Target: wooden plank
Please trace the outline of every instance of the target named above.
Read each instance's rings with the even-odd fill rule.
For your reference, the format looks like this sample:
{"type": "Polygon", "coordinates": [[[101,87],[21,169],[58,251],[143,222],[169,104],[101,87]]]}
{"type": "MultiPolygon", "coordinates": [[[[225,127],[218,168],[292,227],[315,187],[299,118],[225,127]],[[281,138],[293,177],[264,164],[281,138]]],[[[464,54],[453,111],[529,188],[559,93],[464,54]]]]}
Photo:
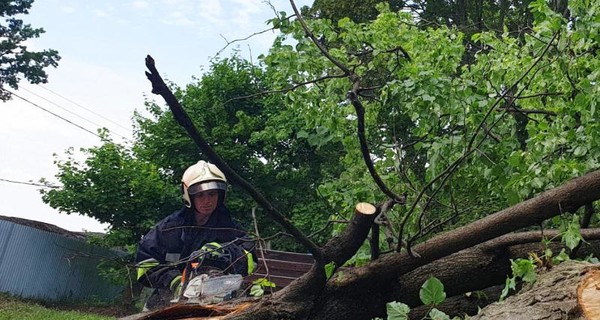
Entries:
{"type": "Polygon", "coordinates": [[[255,279],[266,278],[277,285],[276,291],[288,285],[294,280],[308,272],[314,263],[314,260],[311,254],[307,254],[288,252],[273,250],[265,250],[261,253],[256,251],[258,262],[254,273],[244,278],[244,282],[251,284],[255,279]]]}
{"type": "Polygon", "coordinates": [[[287,261],[267,259],[265,260],[259,260],[257,266],[256,270],[267,269],[271,272],[284,271],[288,271],[296,273],[298,272],[303,274],[307,272],[312,267],[312,263],[291,262],[287,261]]]}
{"type": "MultiPolygon", "coordinates": [[[[263,252],[265,259],[278,260],[306,263],[312,264],[315,261],[311,254],[307,254],[299,253],[289,252],[274,250],[264,250],[263,252]]],[[[262,259],[261,251],[257,250],[256,253],[258,259],[262,259]]]]}

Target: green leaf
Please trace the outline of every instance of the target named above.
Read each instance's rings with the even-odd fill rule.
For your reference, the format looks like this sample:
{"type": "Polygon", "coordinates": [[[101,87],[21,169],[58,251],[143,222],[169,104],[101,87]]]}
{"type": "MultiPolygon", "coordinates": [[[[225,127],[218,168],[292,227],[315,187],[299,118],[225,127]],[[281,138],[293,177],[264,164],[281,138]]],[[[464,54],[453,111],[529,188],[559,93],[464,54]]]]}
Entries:
{"type": "Polygon", "coordinates": [[[573,155],[576,156],[582,156],[586,155],[588,151],[586,147],[584,146],[577,146],[573,152],[573,155]]]}
{"type": "Polygon", "coordinates": [[[572,220],[568,223],[565,229],[562,234],[562,240],[568,248],[572,250],[579,245],[580,241],[583,240],[580,231],[579,217],[576,215],[574,215],[572,220]]]}
{"type": "Polygon", "coordinates": [[[450,318],[448,315],[441,311],[435,308],[433,308],[428,314],[430,319],[433,320],[450,320],[450,318]]]}
{"type": "Polygon", "coordinates": [[[299,132],[298,130],[297,137],[300,138],[306,138],[310,135],[309,134],[308,132],[304,130],[300,130],[299,132]]]}
{"type": "Polygon", "coordinates": [[[516,282],[515,277],[507,277],[506,282],[505,280],[505,285],[503,289],[500,297],[499,300],[502,301],[507,297],[511,289],[514,290],[516,286],[516,282]]]}
{"type": "Polygon", "coordinates": [[[435,100],[435,97],[433,97],[427,94],[424,94],[422,97],[423,100],[426,101],[431,102],[435,100]]]}
{"type": "Polygon", "coordinates": [[[532,260],[528,259],[517,259],[513,261],[511,259],[511,269],[515,277],[520,278],[524,281],[531,283],[536,281],[537,275],[535,271],[536,267],[532,260]]]}
{"type": "Polygon", "coordinates": [[[395,302],[390,302],[386,304],[387,315],[387,319],[390,320],[408,320],[408,314],[410,311],[410,307],[407,305],[403,303],[397,302],[393,301],[395,302]]]}
{"type": "Polygon", "coordinates": [[[430,277],[422,286],[419,293],[421,301],[426,305],[432,304],[437,305],[441,303],[445,300],[446,296],[442,282],[438,279],[434,277],[430,277]]]}
{"type": "Polygon", "coordinates": [[[327,280],[328,279],[330,279],[334,272],[336,267],[335,262],[331,262],[325,265],[325,270],[327,280]]]}
{"type": "Polygon", "coordinates": [[[552,258],[552,263],[554,264],[558,264],[562,262],[569,261],[570,259],[569,255],[566,252],[564,248],[563,248],[559,254],[552,258]]]}
{"type": "Polygon", "coordinates": [[[260,278],[253,281],[253,285],[258,285],[262,287],[276,287],[276,284],[272,282],[265,278],[260,278]]]}
{"type": "Polygon", "coordinates": [[[251,288],[250,295],[253,296],[258,297],[264,295],[264,289],[259,285],[253,285],[251,288]]]}

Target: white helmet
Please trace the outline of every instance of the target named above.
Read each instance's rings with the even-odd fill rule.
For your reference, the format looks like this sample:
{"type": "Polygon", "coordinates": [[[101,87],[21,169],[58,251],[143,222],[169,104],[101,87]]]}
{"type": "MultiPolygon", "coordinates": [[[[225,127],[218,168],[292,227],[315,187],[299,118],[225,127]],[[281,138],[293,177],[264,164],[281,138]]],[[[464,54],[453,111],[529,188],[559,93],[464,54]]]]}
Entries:
{"type": "Polygon", "coordinates": [[[224,174],[213,164],[201,160],[197,163],[189,167],[184,173],[182,179],[183,198],[186,207],[191,207],[191,201],[190,196],[208,190],[218,190],[227,191],[227,181],[224,174]]]}

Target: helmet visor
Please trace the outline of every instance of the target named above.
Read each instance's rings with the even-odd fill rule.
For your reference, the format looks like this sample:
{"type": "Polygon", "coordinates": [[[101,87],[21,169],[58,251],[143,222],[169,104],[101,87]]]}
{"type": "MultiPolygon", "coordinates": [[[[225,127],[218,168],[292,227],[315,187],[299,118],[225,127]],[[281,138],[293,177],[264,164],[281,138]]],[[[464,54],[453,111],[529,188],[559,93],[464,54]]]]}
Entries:
{"type": "Polygon", "coordinates": [[[210,181],[208,182],[196,183],[188,188],[188,192],[191,196],[192,195],[205,191],[210,190],[221,190],[226,191],[227,187],[226,183],[218,181],[210,181]]]}

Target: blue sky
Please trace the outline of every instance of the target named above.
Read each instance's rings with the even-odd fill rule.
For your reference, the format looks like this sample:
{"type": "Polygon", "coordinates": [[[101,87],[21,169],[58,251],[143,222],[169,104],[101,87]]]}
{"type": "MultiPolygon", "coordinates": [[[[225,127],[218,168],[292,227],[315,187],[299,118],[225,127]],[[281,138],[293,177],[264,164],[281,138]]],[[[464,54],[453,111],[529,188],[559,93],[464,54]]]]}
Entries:
{"type": "MultiPolygon", "coordinates": [[[[76,149],[100,144],[98,137],[41,109],[45,109],[77,125],[93,132],[100,126],[108,127],[116,141],[131,137],[131,118],[135,110],[143,111],[144,96],[154,98],[150,92],[150,85],[145,76],[144,57],[152,54],[163,77],[181,86],[191,82],[193,77],[200,76],[212,57],[225,47],[228,41],[244,38],[254,33],[267,29],[266,20],[275,16],[273,9],[267,2],[259,0],[156,0],[152,1],[96,0],[35,0],[29,14],[22,17],[25,22],[45,29],[46,33],[27,44],[31,49],[38,50],[50,48],[58,50],[62,58],[57,69],[49,69],[49,83],[39,86],[21,82],[21,88],[16,93],[30,102],[16,98],[0,105],[0,215],[19,217],[51,223],[69,230],[103,231],[104,226],[90,218],[74,215],[61,214],[43,203],[37,187],[5,181],[36,182],[43,176],[53,182],[57,171],[53,154],[64,160],[64,150],[70,147],[76,149]]],[[[241,42],[236,42],[220,55],[228,56],[237,47],[246,59],[267,51],[275,35],[270,31],[241,42]]],[[[292,12],[289,2],[284,0],[273,0],[269,3],[278,11],[292,12]]],[[[295,1],[298,6],[310,4],[311,0],[295,1]]]]}

